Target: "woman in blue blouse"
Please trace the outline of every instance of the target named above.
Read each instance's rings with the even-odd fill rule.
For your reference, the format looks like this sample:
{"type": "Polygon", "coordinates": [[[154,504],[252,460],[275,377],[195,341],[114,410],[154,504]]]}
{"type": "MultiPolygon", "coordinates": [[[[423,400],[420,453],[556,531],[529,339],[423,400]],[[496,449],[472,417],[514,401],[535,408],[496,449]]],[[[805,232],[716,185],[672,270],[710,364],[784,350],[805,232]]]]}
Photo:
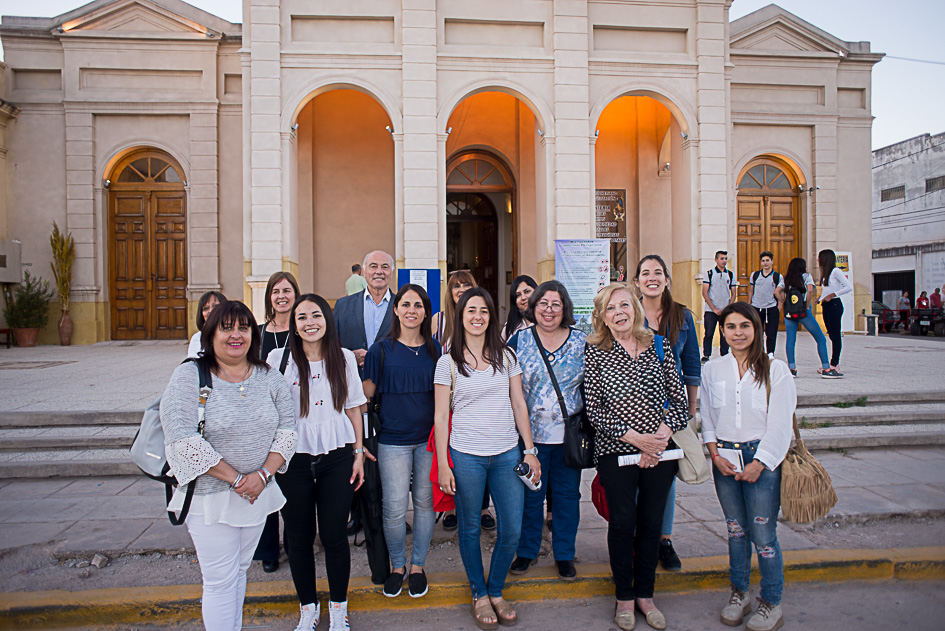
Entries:
{"type": "Polygon", "coordinates": [[[433,378],[437,361],[441,353],[440,345],[431,336],[431,302],[425,290],[418,285],[405,284],[395,296],[390,337],[374,344],[369,350],[364,363],[364,391],[368,398],[379,392],[381,428],[377,456],[383,490],[383,528],[393,570],[384,586],[384,596],[393,597],[400,595],[406,574],[406,519],[412,472],[414,517],[411,565],[408,581],[408,594],[416,599],[427,593],[427,581],[423,568],[434,527],[433,496],[430,476],[433,454],[426,449],[434,418],[434,389],[433,378]]]}
{"type": "MultiPolygon", "coordinates": [[[[670,291],[671,277],[666,264],[660,256],[652,254],[643,257],[637,265],[634,282],[641,297],[641,302],[646,318],[645,325],[669,341],[676,362],[676,366],[686,388],[690,419],[694,416],[701,375],[701,366],[698,342],[692,313],[685,305],[675,302],[670,291]]],[[[681,563],[672,543],[676,491],[674,479],[670,489],[664,514],[659,553],[659,560],[665,570],[676,571],[681,569],[681,563]]]]}
{"type": "Polygon", "coordinates": [[[542,539],[543,517],[542,510],[546,492],[552,486],[555,500],[555,516],[551,526],[553,550],[559,577],[571,581],[577,576],[574,564],[575,542],[580,516],[579,508],[581,471],[564,465],[564,417],[542,353],[547,359],[559,385],[569,416],[582,410],[584,405],[581,390],[584,373],[585,334],[574,328],[573,304],[564,286],[559,281],[547,281],[538,286],[530,297],[526,316],[536,326],[516,332],[507,343],[515,350],[522,372],[522,386],[528,409],[531,429],[541,465],[543,484],[537,491],[526,490],[521,535],[511,573],[524,574],[537,559],[542,539]]]}

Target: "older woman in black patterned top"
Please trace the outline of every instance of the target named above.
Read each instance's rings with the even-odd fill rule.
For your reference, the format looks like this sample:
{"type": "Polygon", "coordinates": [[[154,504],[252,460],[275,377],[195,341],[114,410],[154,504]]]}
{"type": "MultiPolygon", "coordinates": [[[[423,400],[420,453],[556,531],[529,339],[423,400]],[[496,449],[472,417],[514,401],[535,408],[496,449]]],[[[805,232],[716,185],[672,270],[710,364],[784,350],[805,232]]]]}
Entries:
{"type": "Polygon", "coordinates": [[[610,511],[608,548],[616,589],[615,624],[626,631],[635,627],[635,605],[652,628],[666,629],[665,617],[655,606],[653,599],[662,517],[669,489],[677,469],[676,460],[660,461],[664,451],[673,446],[670,435],[688,425],[687,393],[675,366],[675,359],[668,341],[653,334],[644,324],[644,315],[639,301],[624,285],[614,283],[597,294],[592,318],[594,332],[588,338],[585,360],[585,396],[588,415],[597,432],[595,459],[610,511]],[[639,456],[637,464],[627,464],[628,456],[639,456]],[[662,344],[662,363],[655,344],[662,344]]]}

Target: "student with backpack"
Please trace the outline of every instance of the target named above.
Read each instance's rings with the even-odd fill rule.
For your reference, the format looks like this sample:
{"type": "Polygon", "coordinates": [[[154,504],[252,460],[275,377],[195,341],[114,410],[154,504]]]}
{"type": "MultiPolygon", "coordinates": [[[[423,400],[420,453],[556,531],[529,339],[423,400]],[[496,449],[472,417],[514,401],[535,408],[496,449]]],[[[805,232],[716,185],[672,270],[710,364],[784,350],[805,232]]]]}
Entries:
{"type": "Polygon", "coordinates": [[[811,308],[814,292],[814,283],[811,275],[807,273],[807,265],[805,259],[797,257],[791,260],[784,279],[785,289],[784,316],[786,332],[786,353],[791,374],[796,377],[795,348],[798,326],[802,325],[814,337],[822,366],[819,372],[823,378],[840,378],[839,374],[831,374],[824,334],[812,314],[811,308]]]}
{"type": "MultiPolygon", "coordinates": [[[[737,284],[732,271],[727,269],[728,253],[720,250],[715,253],[715,266],[707,271],[703,278],[702,294],[705,302],[703,323],[704,327],[703,352],[702,364],[711,359],[713,342],[719,314],[729,304],[735,301],[737,284]]],[[[720,335],[720,352],[722,356],[726,355],[729,349],[724,337],[720,335]]]]}
{"type": "Polygon", "coordinates": [[[781,310],[784,300],[784,284],[783,279],[779,273],[773,269],[773,254],[769,251],[765,251],[760,254],[761,269],[753,272],[750,277],[748,292],[749,304],[757,310],[763,325],[766,349],[769,356],[773,356],[775,351],[781,310]]]}

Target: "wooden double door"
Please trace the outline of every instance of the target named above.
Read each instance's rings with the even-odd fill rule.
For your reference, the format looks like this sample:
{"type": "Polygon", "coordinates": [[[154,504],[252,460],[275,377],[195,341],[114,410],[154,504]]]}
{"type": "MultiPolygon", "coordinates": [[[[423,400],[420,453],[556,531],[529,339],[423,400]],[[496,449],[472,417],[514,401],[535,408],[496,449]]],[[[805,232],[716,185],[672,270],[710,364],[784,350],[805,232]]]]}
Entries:
{"type": "Polygon", "coordinates": [[[154,152],[133,155],[119,163],[111,180],[108,194],[110,282],[111,339],[118,340],[184,339],[187,333],[187,293],[186,194],[180,173],[165,155],[154,152]]]}

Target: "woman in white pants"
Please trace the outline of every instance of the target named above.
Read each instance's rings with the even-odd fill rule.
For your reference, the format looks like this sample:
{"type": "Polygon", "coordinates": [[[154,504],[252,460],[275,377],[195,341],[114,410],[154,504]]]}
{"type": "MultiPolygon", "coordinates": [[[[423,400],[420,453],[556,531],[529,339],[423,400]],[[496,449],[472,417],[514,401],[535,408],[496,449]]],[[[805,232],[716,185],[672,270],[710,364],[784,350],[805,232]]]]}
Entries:
{"type": "Polygon", "coordinates": [[[194,362],[186,362],[176,369],[161,401],[161,422],[164,429],[167,459],[181,486],[167,509],[176,511],[182,508],[185,485],[196,479],[194,497],[186,522],[194,544],[203,577],[202,616],[207,631],[239,631],[242,626],[242,608],[246,587],[246,575],[268,514],[281,508],[286,501],[277,484],[272,484],[272,473],[285,470],[285,464],[294,454],[297,436],[291,394],[279,371],[271,371],[259,357],[261,340],[258,328],[250,310],[240,302],[230,301],[213,308],[201,332],[202,356],[194,362]],[[212,374],[212,389],[205,402],[204,424],[198,420],[199,377],[197,363],[212,374]]]}

